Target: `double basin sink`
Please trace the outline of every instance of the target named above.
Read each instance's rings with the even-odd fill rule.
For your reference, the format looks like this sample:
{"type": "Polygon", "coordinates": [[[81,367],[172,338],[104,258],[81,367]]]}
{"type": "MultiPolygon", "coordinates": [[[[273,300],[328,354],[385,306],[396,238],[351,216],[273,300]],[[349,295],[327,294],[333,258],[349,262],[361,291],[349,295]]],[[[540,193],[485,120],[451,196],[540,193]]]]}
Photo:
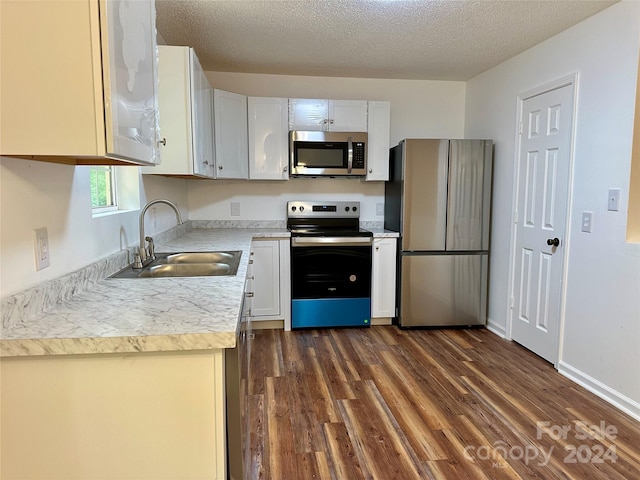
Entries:
{"type": "Polygon", "coordinates": [[[141,269],[135,269],[129,266],[109,278],[150,278],[173,277],[220,276],[227,276],[236,275],[242,251],[210,251],[208,252],[156,253],[156,259],[141,269]]]}

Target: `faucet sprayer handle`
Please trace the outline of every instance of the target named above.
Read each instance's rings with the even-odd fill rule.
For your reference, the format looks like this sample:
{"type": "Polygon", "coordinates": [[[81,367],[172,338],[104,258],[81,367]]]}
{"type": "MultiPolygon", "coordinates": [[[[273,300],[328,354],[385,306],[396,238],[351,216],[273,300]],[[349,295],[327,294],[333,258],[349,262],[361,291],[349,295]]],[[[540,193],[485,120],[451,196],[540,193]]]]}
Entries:
{"type": "Polygon", "coordinates": [[[145,239],[148,243],[149,244],[147,248],[148,252],[148,256],[152,261],[155,260],[155,256],[154,249],[155,251],[153,238],[150,236],[146,236],[145,239]]]}

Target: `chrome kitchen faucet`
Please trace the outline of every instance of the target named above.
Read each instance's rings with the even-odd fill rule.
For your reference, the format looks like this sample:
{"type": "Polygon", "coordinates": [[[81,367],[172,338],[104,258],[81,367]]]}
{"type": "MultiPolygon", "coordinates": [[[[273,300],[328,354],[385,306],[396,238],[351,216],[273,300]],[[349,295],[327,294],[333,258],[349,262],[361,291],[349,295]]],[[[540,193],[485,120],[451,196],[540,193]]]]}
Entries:
{"type": "Polygon", "coordinates": [[[139,219],[139,232],[140,236],[139,251],[135,258],[132,268],[137,269],[141,269],[147,264],[155,259],[153,238],[149,236],[145,237],[144,232],[144,216],[149,207],[155,204],[163,203],[171,207],[175,211],[177,220],[179,225],[183,223],[179,209],[173,202],[165,199],[157,199],[149,202],[145,205],[141,211],[139,219]],[[149,242],[149,248],[147,249],[145,242],[149,242]]]}

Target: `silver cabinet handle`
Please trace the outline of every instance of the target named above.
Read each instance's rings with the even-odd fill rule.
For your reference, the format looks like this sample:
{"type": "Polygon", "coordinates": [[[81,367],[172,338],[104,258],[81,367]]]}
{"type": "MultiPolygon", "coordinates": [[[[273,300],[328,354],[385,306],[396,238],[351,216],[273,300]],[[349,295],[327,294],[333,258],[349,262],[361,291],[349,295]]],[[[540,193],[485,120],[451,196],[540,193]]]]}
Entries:
{"type": "Polygon", "coordinates": [[[246,292],[245,295],[247,297],[254,297],[254,292],[246,292]]]}
{"type": "Polygon", "coordinates": [[[329,123],[332,124],[334,124],[334,119],[331,119],[329,123]]]}
{"type": "Polygon", "coordinates": [[[221,166],[220,164],[218,167],[219,170],[222,170],[223,168],[222,164],[221,166]]]}
{"type": "Polygon", "coordinates": [[[166,138],[163,137],[162,140],[159,140],[158,143],[159,144],[163,145],[161,146],[166,146],[166,138]]]}

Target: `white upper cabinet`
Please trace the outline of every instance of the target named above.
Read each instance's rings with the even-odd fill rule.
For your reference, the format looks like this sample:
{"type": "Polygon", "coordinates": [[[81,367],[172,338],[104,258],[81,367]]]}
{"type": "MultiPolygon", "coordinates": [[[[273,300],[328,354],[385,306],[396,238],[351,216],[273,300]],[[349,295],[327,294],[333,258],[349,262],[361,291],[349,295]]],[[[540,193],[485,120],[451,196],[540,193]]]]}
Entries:
{"type": "Polygon", "coordinates": [[[213,91],[193,49],[189,47],[159,45],[158,50],[160,128],[160,134],[165,144],[162,150],[162,163],[156,166],[143,168],[144,174],[214,177],[213,116],[213,91]]]}
{"type": "Polygon", "coordinates": [[[386,101],[368,101],[368,134],[367,157],[367,170],[366,181],[385,181],[389,179],[389,149],[390,127],[390,102],[386,101]]]}
{"type": "Polygon", "coordinates": [[[367,111],[368,105],[366,100],[337,100],[315,99],[289,99],[289,130],[367,132],[367,111]]]}
{"type": "Polygon", "coordinates": [[[193,49],[190,49],[192,70],[191,88],[193,107],[192,112],[195,135],[193,140],[194,148],[194,173],[202,176],[211,178],[214,177],[214,166],[215,160],[214,137],[213,89],[210,85],[204,71],[197,58],[193,49]]]}
{"type": "Polygon", "coordinates": [[[287,98],[263,97],[248,97],[248,127],[249,149],[249,178],[265,180],[288,180],[288,102],[287,98]]]}
{"type": "Polygon", "coordinates": [[[159,162],[158,143],[155,5],[152,0],[136,1],[76,0],[62,2],[40,1],[3,2],[0,24],[2,51],[0,67],[2,71],[1,123],[0,134],[2,139],[0,155],[27,156],[42,160],[81,164],[155,164],[159,162]]]}
{"type": "Polygon", "coordinates": [[[215,142],[215,162],[216,178],[241,179],[248,179],[248,142],[247,119],[247,97],[235,93],[214,89],[214,120],[215,142]]]}

